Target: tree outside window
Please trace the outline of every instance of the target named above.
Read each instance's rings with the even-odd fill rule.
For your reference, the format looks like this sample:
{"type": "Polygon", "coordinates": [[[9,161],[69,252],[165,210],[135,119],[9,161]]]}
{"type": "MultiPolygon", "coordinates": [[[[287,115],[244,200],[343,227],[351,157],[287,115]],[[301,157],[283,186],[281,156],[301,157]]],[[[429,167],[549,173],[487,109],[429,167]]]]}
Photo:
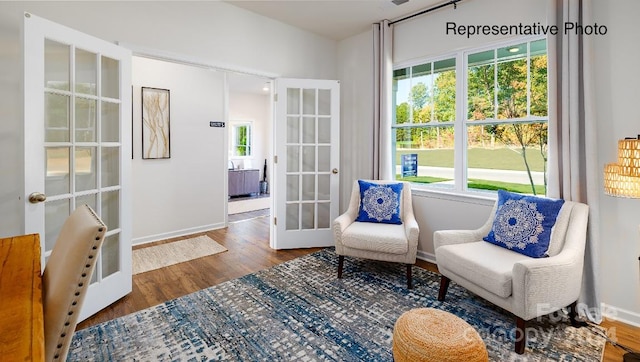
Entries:
{"type": "Polygon", "coordinates": [[[418,154],[418,175],[405,179],[434,187],[447,188],[462,191],[473,189],[493,190],[501,189],[530,194],[546,194],[547,130],[547,66],[546,39],[539,39],[478,51],[464,51],[451,58],[399,68],[394,71],[394,132],[396,168],[401,170],[401,154],[418,154]],[[465,167],[465,172],[456,172],[454,162],[465,167]],[[456,83],[464,81],[462,94],[458,94],[456,83]],[[454,129],[466,130],[466,134],[454,134],[454,129]],[[464,105],[463,109],[456,109],[457,104],[464,105]],[[458,179],[465,174],[464,180],[458,179]]]}

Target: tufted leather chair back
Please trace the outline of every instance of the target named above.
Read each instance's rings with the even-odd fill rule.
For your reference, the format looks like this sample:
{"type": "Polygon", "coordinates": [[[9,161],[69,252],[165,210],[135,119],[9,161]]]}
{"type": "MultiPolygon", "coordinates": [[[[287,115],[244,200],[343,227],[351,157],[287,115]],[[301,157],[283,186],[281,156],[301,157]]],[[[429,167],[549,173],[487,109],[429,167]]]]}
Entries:
{"type": "Polygon", "coordinates": [[[66,220],[63,226],[45,267],[43,278],[43,293],[45,344],[45,361],[65,361],[83,302],[96,264],[97,256],[108,228],[88,205],[81,205],[66,220]]]}

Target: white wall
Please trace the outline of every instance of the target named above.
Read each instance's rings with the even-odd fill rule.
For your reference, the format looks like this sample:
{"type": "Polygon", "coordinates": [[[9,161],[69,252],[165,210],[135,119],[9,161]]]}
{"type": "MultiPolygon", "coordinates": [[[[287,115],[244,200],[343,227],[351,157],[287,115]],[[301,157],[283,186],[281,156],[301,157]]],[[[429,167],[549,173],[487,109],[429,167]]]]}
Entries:
{"type": "Polygon", "coordinates": [[[223,227],[225,223],[224,203],[227,198],[225,191],[225,138],[226,128],[213,128],[208,125],[210,121],[223,121],[225,112],[225,86],[224,73],[178,64],[138,57],[134,57],[132,62],[133,86],[133,159],[132,163],[133,227],[133,244],[223,227]],[[170,159],[142,159],[141,130],[141,87],[170,89],[170,159]]]}
{"type": "MultiPolygon", "coordinates": [[[[598,140],[600,170],[607,163],[616,161],[616,139],[640,134],[640,122],[637,115],[637,90],[640,79],[637,75],[637,61],[640,57],[640,48],[634,45],[638,33],[636,14],[640,13],[640,3],[636,0],[605,1],[593,0],[595,22],[608,26],[608,35],[593,37],[595,53],[596,112],[599,121],[598,140]]],[[[547,2],[523,0],[487,0],[462,2],[456,10],[450,7],[397,24],[394,29],[394,62],[398,63],[440,55],[460,49],[501,41],[505,37],[483,36],[470,38],[445,34],[447,20],[461,24],[511,24],[540,22],[546,24],[547,2]]],[[[627,322],[640,325],[640,270],[639,266],[640,242],[639,218],[640,200],[613,198],[600,194],[600,290],[603,303],[613,308],[608,312],[627,322]]],[[[414,208],[421,230],[419,245],[419,255],[430,260],[433,256],[432,234],[435,230],[453,228],[474,228],[483,224],[491,209],[491,200],[453,197],[426,192],[414,192],[414,208]]],[[[370,127],[373,98],[369,94],[372,84],[367,77],[372,63],[372,36],[370,31],[339,42],[341,87],[360,97],[342,97],[343,117],[357,124],[341,127],[345,134],[349,128],[365,130],[370,127]]],[[[342,170],[353,167],[366,168],[357,158],[343,156],[342,170]]],[[[343,173],[341,183],[343,188],[359,175],[373,172],[369,169],[358,174],[343,173]]],[[[343,138],[343,151],[352,142],[343,138]]]]}
{"type": "MultiPolygon", "coordinates": [[[[244,168],[252,168],[260,170],[260,180],[262,180],[264,161],[272,159],[272,135],[273,126],[271,114],[271,109],[268,94],[263,95],[259,94],[236,92],[229,93],[229,119],[230,123],[237,120],[242,121],[253,121],[252,125],[253,139],[253,155],[249,159],[251,163],[251,167],[247,166],[246,159],[231,158],[237,166],[241,162],[244,168]]],[[[271,181],[271,166],[267,167],[267,179],[271,181]]],[[[270,161],[267,165],[271,165],[270,161]]]]}
{"type": "MultiPolygon", "coordinates": [[[[0,236],[21,234],[23,229],[23,183],[21,95],[21,46],[19,32],[24,10],[108,41],[117,41],[140,48],[202,62],[212,65],[274,76],[335,79],[338,75],[336,61],[337,43],[333,41],[238,8],[227,3],[215,1],[199,2],[144,1],[136,2],[64,2],[48,1],[42,2],[2,1],[0,5],[0,120],[0,173],[0,236]]],[[[186,201],[198,202],[178,189],[187,185],[207,194],[209,188],[220,181],[207,174],[197,185],[176,172],[193,176],[193,170],[204,166],[199,156],[209,153],[213,163],[217,154],[206,144],[185,144],[201,137],[213,137],[214,130],[205,127],[210,116],[221,117],[216,107],[209,113],[195,115],[186,119],[175,116],[171,122],[178,128],[172,128],[172,158],[168,160],[140,161],[140,148],[134,148],[133,175],[136,189],[133,193],[134,215],[134,239],[144,241],[182,231],[192,230],[208,225],[219,225],[219,215],[199,203],[194,212],[202,212],[188,222],[174,216],[188,211],[186,201]],[[176,165],[176,159],[186,160],[183,166],[176,165]],[[148,193],[155,190],[155,198],[148,193]]],[[[162,87],[164,74],[155,74],[145,79],[144,85],[162,87]]],[[[171,90],[172,102],[178,102],[181,93],[171,90]]],[[[180,88],[184,85],[178,78],[173,85],[180,88]]],[[[139,134],[134,134],[134,139],[139,140],[139,134]]],[[[137,87],[133,96],[139,96],[137,87]]],[[[209,102],[218,102],[217,97],[209,102]]],[[[224,206],[218,205],[222,213],[224,206]]]]}
{"type": "MultiPolygon", "coordinates": [[[[594,37],[594,50],[596,102],[596,111],[598,122],[598,145],[600,170],[607,163],[617,162],[617,140],[626,137],[634,137],[640,133],[640,118],[638,114],[638,90],[640,79],[637,60],[640,59],[640,49],[637,45],[638,25],[637,14],[640,14],[640,2],[634,0],[594,1],[594,16],[598,22],[608,26],[609,32],[606,36],[594,37]]],[[[601,269],[601,283],[603,302],[616,308],[613,312],[621,319],[634,322],[640,327],[640,235],[640,199],[631,199],[617,198],[603,195],[600,199],[601,269]]]]}

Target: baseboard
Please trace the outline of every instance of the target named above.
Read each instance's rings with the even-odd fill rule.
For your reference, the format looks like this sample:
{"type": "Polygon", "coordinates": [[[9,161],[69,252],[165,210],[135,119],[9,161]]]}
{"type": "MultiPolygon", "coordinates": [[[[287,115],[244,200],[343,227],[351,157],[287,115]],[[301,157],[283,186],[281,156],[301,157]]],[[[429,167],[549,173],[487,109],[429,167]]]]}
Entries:
{"type": "Polygon", "coordinates": [[[206,225],[185,229],[170,232],[166,233],[158,234],[137,238],[132,239],[132,245],[139,245],[172,238],[203,232],[211,230],[220,229],[226,227],[225,223],[218,223],[206,225]]]}
{"type": "Polygon", "coordinates": [[[616,307],[612,305],[608,305],[602,302],[601,306],[604,319],[605,318],[617,321],[637,327],[640,327],[640,313],[635,312],[616,307]]]}
{"type": "Polygon", "coordinates": [[[436,264],[436,259],[434,254],[418,250],[417,253],[417,258],[431,263],[436,264]]]}

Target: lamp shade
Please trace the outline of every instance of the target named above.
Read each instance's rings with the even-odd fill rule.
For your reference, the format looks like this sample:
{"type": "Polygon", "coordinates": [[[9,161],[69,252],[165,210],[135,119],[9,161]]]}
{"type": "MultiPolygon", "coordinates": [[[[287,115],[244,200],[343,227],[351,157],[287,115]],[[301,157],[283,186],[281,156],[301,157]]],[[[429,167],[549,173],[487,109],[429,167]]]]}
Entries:
{"type": "Polygon", "coordinates": [[[604,170],[604,190],[607,195],[619,197],[640,198],[640,139],[625,139],[618,142],[618,162],[607,164],[604,170]]]}
{"type": "Polygon", "coordinates": [[[640,139],[625,139],[618,142],[618,164],[620,167],[619,171],[622,175],[636,177],[640,177],[640,139]]]}

